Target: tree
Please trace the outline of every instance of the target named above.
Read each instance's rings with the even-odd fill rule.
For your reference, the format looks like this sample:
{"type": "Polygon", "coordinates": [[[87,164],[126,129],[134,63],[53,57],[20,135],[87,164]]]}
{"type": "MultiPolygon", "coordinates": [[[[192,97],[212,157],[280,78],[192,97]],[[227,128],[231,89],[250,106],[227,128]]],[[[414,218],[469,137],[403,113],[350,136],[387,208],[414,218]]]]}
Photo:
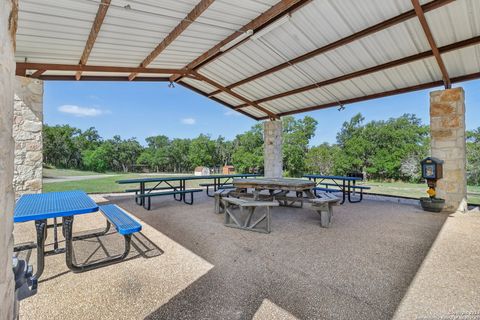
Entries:
{"type": "Polygon", "coordinates": [[[71,167],[78,168],[81,164],[81,151],[75,142],[75,138],[82,132],[78,129],[67,125],[62,125],[52,126],[44,125],[43,143],[44,155],[44,162],[55,166],[67,168],[71,167]]]}
{"type": "Polygon", "coordinates": [[[315,173],[325,175],[333,174],[334,167],[337,156],[339,150],[338,146],[334,145],[330,146],[328,143],[324,143],[318,146],[310,148],[310,149],[307,153],[305,161],[305,171],[309,173],[315,173]]]}
{"type": "Polygon", "coordinates": [[[105,148],[108,150],[110,159],[110,166],[115,169],[119,171],[128,172],[136,163],[137,159],[141,152],[143,148],[135,138],[131,138],[126,140],[122,140],[120,136],[117,135],[110,139],[105,142],[105,148]]]}
{"type": "Polygon", "coordinates": [[[97,172],[106,172],[109,168],[109,159],[110,155],[105,145],[102,145],[94,149],[85,150],[83,153],[83,162],[86,169],[97,172]]]}
{"type": "Polygon", "coordinates": [[[189,155],[188,157],[189,161],[193,167],[200,166],[205,166],[209,167],[214,165],[215,144],[208,135],[201,134],[196,138],[191,140],[189,151],[189,155]]]}
{"type": "Polygon", "coordinates": [[[237,172],[244,173],[248,173],[254,171],[263,172],[263,128],[261,124],[256,124],[248,131],[242,134],[237,135],[233,142],[233,147],[232,162],[237,172]]]}
{"type": "Polygon", "coordinates": [[[301,176],[305,170],[305,156],[308,151],[308,144],[315,133],[317,122],[312,117],[306,116],[302,119],[298,119],[298,120],[291,116],[287,116],[282,119],[283,131],[283,144],[282,148],[283,156],[283,165],[287,175],[290,176],[301,176]]]}
{"type": "Polygon", "coordinates": [[[469,183],[475,185],[480,185],[480,127],[471,131],[467,131],[467,178],[469,183]]]}
{"type": "Polygon", "coordinates": [[[369,177],[380,179],[400,179],[405,176],[401,169],[403,163],[409,157],[414,159],[409,161],[418,161],[428,153],[428,127],[421,124],[421,120],[414,115],[406,114],[398,118],[392,118],[386,121],[372,121],[366,124],[362,124],[364,119],[361,114],[357,114],[348,122],[344,123],[341,130],[337,136],[337,141],[341,151],[338,155],[335,167],[335,173],[340,174],[347,174],[353,171],[366,172],[369,177]]]}
{"type": "Polygon", "coordinates": [[[192,171],[193,167],[189,159],[191,139],[173,139],[170,145],[169,156],[169,162],[174,172],[183,172],[192,171]]]}

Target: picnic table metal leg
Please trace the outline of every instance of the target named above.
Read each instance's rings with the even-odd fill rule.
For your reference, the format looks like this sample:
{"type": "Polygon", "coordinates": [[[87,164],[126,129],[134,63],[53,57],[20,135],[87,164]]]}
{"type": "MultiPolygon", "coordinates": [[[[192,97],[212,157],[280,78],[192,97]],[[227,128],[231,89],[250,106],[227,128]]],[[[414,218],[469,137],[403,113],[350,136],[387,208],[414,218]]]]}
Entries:
{"type": "Polygon", "coordinates": [[[184,203],[187,204],[192,205],[194,201],[194,199],[193,192],[190,192],[190,201],[186,201],[186,194],[183,194],[184,203]]]}
{"type": "Polygon", "coordinates": [[[125,259],[129,252],[130,251],[131,235],[124,235],[124,252],[118,255],[113,256],[109,257],[93,262],[94,263],[77,264],[73,262],[74,257],[73,238],[73,228],[74,216],[63,217],[63,224],[65,229],[66,241],[66,247],[65,256],[67,267],[71,270],[76,273],[90,270],[94,269],[115,263],[119,262],[125,259]]]}
{"type": "MultiPolygon", "coordinates": [[[[145,184],[144,182],[140,182],[140,195],[144,195],[145,193],[145,184]]],[[[139,200],[140,201],[136,203],[139,205],[144,205],[145,201],[145,198],[144,197],[140,197],[139,200]]]]}
{"type": "Polygon", "coordinates": [[[346,189],[345,180],[341,180],[343,181],[342,186],[343,186],[342,189],[342,201],[339,203],[341,204],[345,203],[346,199],[346,189]]]}
{"type": "MultiPolygon", "coordinates": [[[[348,186],[349,190],[348,199],[350,203],[357,203],[362,201],[363,199],[363,191],[361,188],[360,192],[360,195],[358,200],[352,200],[351,197],[350,188],[351,190],[350,185],[350,181],[348,186]]],[[[353,181],[353,186],[355,186],[355,181],[353,181]]],[[[353,188],[354,191],[352,192],[355,192],[355,188],[353,188]]]]}
{"type": "Polygon", "coordinates": [[[53,252],[56,254],[57,253],[62,253],[64,252],[64,248],[59,248],[58,243],[58,231],[57,218],[54,218],[53,226],[54,242],[54,248],[53,252]]]}
{"type": "Polygon", "coordinates": [[[36,244],[37,252],[37,269],[35,275],[32,277],[35,279],[39,279],[42,274],[44,270],[45,248],[45,242],[47,234],[47,221],[46,219],[44,220],[39,220],[35,221],[35,225],[37,238],[37,246],[36,244]]]}

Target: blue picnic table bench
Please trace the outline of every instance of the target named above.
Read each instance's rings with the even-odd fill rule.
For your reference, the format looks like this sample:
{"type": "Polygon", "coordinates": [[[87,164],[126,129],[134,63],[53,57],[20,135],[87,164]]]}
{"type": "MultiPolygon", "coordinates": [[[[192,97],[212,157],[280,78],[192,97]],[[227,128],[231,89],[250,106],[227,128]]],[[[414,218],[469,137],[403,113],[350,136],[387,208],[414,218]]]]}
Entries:
{"type": "Polygon", "coordinates": [[[138,205],[142,205],[145,209],[150,210],[151,208],[151,198],[158,196],[173,196],[174,199],[178,201],[182,201],[187,204],[193,204],[194,200],[193,194],[204,190],[200,189],[186,189],[186,182],[193,180],[202,180],[209,179],[214,181],[211,183],[202,183],[200,186],[206,187],[207,196],[213,197],[209,188],[212,187],[214,192],[220,189],[233,187],[231,182],[233,178],[246,178],[260,176],[257,174],[225,174],[223,175],[199,176],[175,176],[152,178],[139,178],[119,180],[115,183],[122,184],[139,184],[139,188],[127,189],[124,192],[135,192],[135,201],[138,205]],[[186,195],[190,194],[190,199],[188,202],[186,195]],[[150,187],[145,186],[148,184],[155,184],[150,187]]]}
{"type": "Polygon", "coordinates": [[[363,179],[359,177],[342,176],[332,175],[326,175],[308,174],[303,176],[314,181],[318,187],[312,188],[316,195],[316,191],[329,192],[342,192],[342,201],[339,203],[341,204],[345,203],[346,199],[351,203],[357,203],[363,201],[363,191],[371,188],[363,185],[356,185],[356,181],[362,181],[363,179]],[[359,191],[359,197],[356,201],[352,199],[351,195],[356,193],[356,191],[359,191]],[[324,182],[325,180],[330,182],[324,182]]]}
{"type": "Polygon", "coordinates": [[[45,256],[54,254],[65,253],[67,267],[74,272],[81,272],[112,264],[123,260],[129,253],[132,234],[141,230],[141,225],[124,211],[114,204],[99,206],[83,191],[76,190],[74,191],[54,192],[38,194],[29,194],[21,196],[17,202],[14,211],[14,223],[21,223],[34,221],[36,230],[36,244],[18,245],[14,247],[14,252],[33,249],[37,249],[37,269],[31,280],[35,283],[44,271],[45,256]],[[74,252],[73,241],[105,235],[109,230],[112,224],[118,233],[124,237],[125,244],[123,253],[93,262],[81,264],[74,263],[74,252]],[[94,213],[100,211],[106,219],[106,226],[103,231],[79,236],[73,236],[73,228],[74,216],[84,214],[94,213]],[[47,235],[47,230],[50,226],[54,228],[54,250],[45,252],[45,242],[47,235]],[[62,232],[65,238],[65,248],[58,248],[58,241],[57,228],[62,225],[62,232]],[[54,219],[53,225],[47,225],[47,219],[54,219]],[[62,224],[57,224],[57,218],[62,218],[62,224]]]}

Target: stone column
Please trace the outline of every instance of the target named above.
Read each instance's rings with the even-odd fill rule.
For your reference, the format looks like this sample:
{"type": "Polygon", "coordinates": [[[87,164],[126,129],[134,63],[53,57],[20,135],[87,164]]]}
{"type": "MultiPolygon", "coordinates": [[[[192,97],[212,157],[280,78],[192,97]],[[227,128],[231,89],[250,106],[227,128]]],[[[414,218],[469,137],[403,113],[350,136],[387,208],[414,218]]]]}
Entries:
{"type": "Polygon", "coordinates": [[[14,299],[14,287],[12,267],[13,241],[13,219],[14,197],[12,182],[13,182],[14,158],[14,144],[12,136],[13,118],[13,106],[15,71],[15,61],[14,57],[15,37],[17,18],[17,4],[16,0],[2,0],[0,3],[0,320],[13,319],[15,306],[14,299]]]}
{"type": "Polygon", "coordinates": [[[442,90],[430,92],[430,119],[431,141],[431,152],[432,156],[444,160],[443,169],[443,178],[437,182],[437,197],[446,199],[445,211],[452,212],[459,210],[466,211],[466,151],[465,128],[465,115],[464,92],[462,88],[455,88],[453,89],[442,90]]]}
{"type": "Polygon", "coordinates": [[[264,124],[264,176],[268,178],[281,178],[283,175],[283,169],[282,146],[282,121],[265,121],[264,124]]]}
{"type": "Polygon", "coordinates": [[[42,190],[42,166],[43,158],[42,151],[43,147],[42,138],[43,116],[43,81],[31,78],[17,76],[15,84],[14,113],[13,137],[15,142],[15,154],[14,189],[17,198],[24,193],[40,193],[42,190]]]}

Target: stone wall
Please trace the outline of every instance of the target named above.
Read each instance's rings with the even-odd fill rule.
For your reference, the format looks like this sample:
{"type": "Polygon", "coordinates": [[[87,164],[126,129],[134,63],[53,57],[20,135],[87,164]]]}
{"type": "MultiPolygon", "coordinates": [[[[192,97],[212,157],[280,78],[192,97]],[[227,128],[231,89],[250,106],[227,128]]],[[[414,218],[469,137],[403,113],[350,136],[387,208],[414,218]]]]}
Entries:
{"type": "Polygon", "coordinates": [[[13,319],[15,306],[14,301],[14,287],[12,267],[13,241],[13,218],[14,196],[13,188],[12,184],[13,180],[14,144],[12,136],[15,62],[14,57],[14,39],[16,30],[16,19],[17,5],[16,1],[10,0],[2,0],[0,3],[0,320],[8,320],[13,319]]]}
{"type": "Polygon", "coordinates": [[[264,176],[268,178],[281,178],[283,175],[283,169],[282,146],[282,121],[265,121],[264,124],[264,176]]]}
{"type": "Polygon", "coordinates": [[[42,150],[43,146],[42,141],[43,111],[43,81],[35,79],[17,76],[15,86],[14,115],[13,135],[15,143],[15,156],[14,189],[17,197],[25,193],[38,193],[42,191],[42,165],[43,159],[42,150]]]}
{"type": "Polygon", "coordinates": [[[444,160],[443,169],[443,178],[437,182],[437,197],[446,199],[446,204],[445,211],[452,212],[459,210],[466,211],[466,151],[465,128],[465,115],[464,92],[462,88],[454,88],[445,90],[435,91],[430,93],[430,119],[431,141],[431,150],[432,156],[444,160]]]}

